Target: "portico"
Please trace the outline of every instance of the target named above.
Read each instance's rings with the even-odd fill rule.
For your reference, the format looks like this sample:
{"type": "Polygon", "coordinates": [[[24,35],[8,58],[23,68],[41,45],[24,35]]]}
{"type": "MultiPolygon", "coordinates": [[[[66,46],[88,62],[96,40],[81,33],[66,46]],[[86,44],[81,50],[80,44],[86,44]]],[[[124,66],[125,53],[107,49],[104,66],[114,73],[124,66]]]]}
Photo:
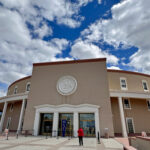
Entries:
{"type": "Polygon", "coordinates": [[[40,125],[40,114],[43,113],[52,113],[53,115],[53,122],[52,131],[53,136],[57,136],[58,132],[57,132],[59,128],[59,114],[65,113],[66,114],[68,113],[73,114],[73,136],[76,137],[77,137],[77,131],[79,127],[79,114],[82,113],[80,114],[86,113],[90,114],[90,113],[94,114],[95,134],[97,137],[97,133],[100,132],[99,117],[99,110],[100,106],[89,104],[71,105],[67,104],[59,105],[55,106],[55,105],[44,104],[46,105],[35,106],[35,112],[34,129],[34,134],[35,136],[39,135],[40,125]]]}
{"type": "MultiPolygon", "coordinates": [[[[2,109],[2,114],[0,122],[0,132],[1,132],[3,131],[5,127],[4,128],[4,123],[5,119],[9,119],[7,118],[6,117],[6,113],[8,108],[8,104],[16,102],[22,102],[21,107],[19,118],[17,130],[17,132],[20,132],[22,125],[22,123],[24,115],[25,108],[27,97],[28,99],[28,94],[22,93],[21,94],[17,94],[10,96],[2,97],[2,99],[0,101],[1,104],[4,103],[3,110],[2,109]]],[[[9,124],[11,123],[10,121],[9,124]]]]}
{"type": "MultiPolygon", "coordinates": [[[[132,99],[136,99],[144,101],[145,99],[145,101],[150,99],[150,94],[148,93],[138,93],[123,91],[125,92],[115,91],[110,91],[110,97],[116,97],[118,99],[119,109],[121,123],[122,133],[123,137],[128,137],[129,129],[128,125],[127,124],[127,119],[129,119],[125,117],[125,113],[123,103],[123,99],[127,98],[132,99]]],[[[133,129],[134,131],[134,124],[132,121],[133,129]]],[[[130,119],[132,119],[131,117],[130,119]]]]}

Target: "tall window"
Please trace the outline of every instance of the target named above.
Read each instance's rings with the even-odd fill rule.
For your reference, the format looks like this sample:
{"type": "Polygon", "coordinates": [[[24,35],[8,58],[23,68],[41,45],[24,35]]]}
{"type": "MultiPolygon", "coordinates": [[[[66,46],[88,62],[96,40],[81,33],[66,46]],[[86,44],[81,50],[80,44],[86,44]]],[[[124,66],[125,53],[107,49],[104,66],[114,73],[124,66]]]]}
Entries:
{"type": "Polygon", "coordinates": [[[14,104],[11,104],[10,107],[10,112],[12,112],[14,107],[14,104]]]}
{"type": "Polygon", "coordinates": [[[150,100],[147,100],[148,111],[149,109],[150,111],[150,100]]]}
{"type": "Polygon", "coordinates": [[[127,90],[127,85],[126,78],[120,78],[120,85],[122,90],[127,90]]]}
{"type": "Polygon", "coordinates": [[[128,129],[128,133],[135,133],[134,127],[133,118],[126,118],[127,127],[128,129]]]}
{"type": "Polygon", "coordinates": [[[130,101],[131,100],[127,99],[122,100],[124,101],[124,108],[127,109],[131,109],[130,101]]]}
{"type": "Polygon", "coordinates": [[[14,94],[17,94],[18,87],[16,85],[14,89],[14,94]]]}
{"type": "Polygon", "coordinates": [[[8,117],[6,128],[7,129],[9,129],[11,121],[11,117],[8,117]]]}
{"type": "Polygon", "coordinates": [[[26,85],[26,91],[30,91],[30,83],[29,81],[26,85]]]}
{"type": "Polygon", "coordinates": [[[142,80],[143,87],[144,91],[149,91],[148,87],[147,82],[146,80],[142,80]]]}

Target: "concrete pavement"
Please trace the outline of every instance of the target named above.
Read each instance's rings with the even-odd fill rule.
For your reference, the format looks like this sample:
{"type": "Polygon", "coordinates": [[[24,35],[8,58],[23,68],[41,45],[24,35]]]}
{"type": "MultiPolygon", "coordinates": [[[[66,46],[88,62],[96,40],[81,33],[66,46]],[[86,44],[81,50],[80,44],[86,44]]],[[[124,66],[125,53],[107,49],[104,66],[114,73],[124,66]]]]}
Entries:
{"type": "Polygon", "coordinates": [[[73,138],[69,140],[67,139],[69,138],[61,138],[57,139],[55,138],[51,138],[45,139],[45,137],[24,137],[22,136],[17,139],[15,138],[17,137],[9,137],[9,141],[8,139],[7,141],[5,137],[0,137],[0,150],[39,150],[123,150],[123,146],[120,144],[114,139],[101,139],[101,144],[97,144],[97,139],[95,138],[84,138],[83,140],[84,144],[83,146],[79,146],[78,142],[78,138],[73,138]]]}

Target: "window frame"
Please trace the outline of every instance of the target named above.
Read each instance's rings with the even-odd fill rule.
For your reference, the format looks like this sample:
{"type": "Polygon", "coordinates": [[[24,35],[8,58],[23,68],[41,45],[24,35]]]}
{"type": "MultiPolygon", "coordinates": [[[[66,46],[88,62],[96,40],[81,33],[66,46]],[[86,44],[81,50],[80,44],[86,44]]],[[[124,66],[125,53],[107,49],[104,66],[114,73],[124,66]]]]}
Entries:
{"type": "Polygon", "coordinates": [[[121,90],[128,90],[127,81],[128,80],[124,77],[120,77],[120,83],[121,90]],[[122,87],[122,82],[121,81],[124,80],[125,80],[126,85],[126,89],[125,87],[122,87]]]}
{"type": "Polygon", "coordinates": [[[27,90],[28,85],[30,84],[31,87],[31,83],[29,82],[27,82],[26,87],[26,92],[29,92],[30,90],[31,89],[27,90]]]}
{"type": "Polygon", "coordinates": [[[18,86],[16,85],[14,89],[14,90],[13,94],[17,94],[18,92],[18,86]]]}
{"type": "Polygon", "coordinates": [[[149,90],[149,88],[146,80],[142,80],[142,85],[145,92],[148,92],[149,90]],[[147,89],[148,90],[144,89],[144,87],[143,82],[144,83],[146,83],[147,89]]]}
{"type": "MultiPolygon", "coordinates": [[[[126,117],[126,124],[128,133],[130,134],[129,131],[128,123],[128,119],[131,119],[132,120],[133,130],[133,135],[135,133],[135,129],[134,120],[132,117],[126,117]]],[[[132,134],[132,133],[131,132],[131,134],[132,134]]]]}
{"type": "Polygon", "coordinates": [[[123,98],[123,103],[124,109],[131,109],[131,103],[129,98],[123,98]],[[128,100],[129,104],[129,108],[127,107],[126,106],[124,102],[126,100],[128,100]]]}

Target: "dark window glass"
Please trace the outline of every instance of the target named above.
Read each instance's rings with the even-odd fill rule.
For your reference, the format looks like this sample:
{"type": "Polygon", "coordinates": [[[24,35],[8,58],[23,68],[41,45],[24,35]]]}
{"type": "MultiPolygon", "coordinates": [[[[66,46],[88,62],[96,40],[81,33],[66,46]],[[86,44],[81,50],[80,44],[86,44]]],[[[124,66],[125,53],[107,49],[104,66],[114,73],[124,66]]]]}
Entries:
{"type": "Polygon", "coordinates": [[[126,81],[123,79],[121,79],[121,86],[122,88],[126,88],[126,81]]]}
{"type": "Polygon", "coordinates": [[[148,109],[150,109],[150,101],[147,101],[148,109]]]}
{"type": "Polygon", "coordinates": [[[30,84],[27,84],[26,91],[30,91],[30,84]]]}
{"type": "Polygon", "coordinates": [[[129,133],[134,133],[133,123],[132,119],[127,119],[127,122],[129,133]]]}
{"type": "Polygon", "coordinates": [[[130,104],[128,99],[124,99],[124,107],[126,108],[130,108],[130,104]]]}
{"type": "Polygon", "coordinates": [[[144,90],[148,90],[148,88],[146,82],[143,82],[143,86],[144,90]]]}

